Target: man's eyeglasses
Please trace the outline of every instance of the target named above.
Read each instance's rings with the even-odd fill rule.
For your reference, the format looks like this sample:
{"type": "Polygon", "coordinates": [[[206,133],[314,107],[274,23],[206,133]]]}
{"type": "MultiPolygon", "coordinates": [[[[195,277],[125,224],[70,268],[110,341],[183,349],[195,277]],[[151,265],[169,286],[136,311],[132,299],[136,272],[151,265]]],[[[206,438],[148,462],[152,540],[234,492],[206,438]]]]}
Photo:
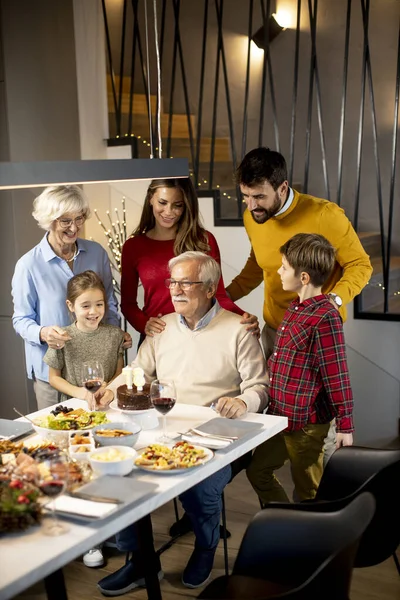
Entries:
{"type": "Polygon", "coordinates": [[[165,283],[166,287],[170,289],[176,287],[174,286],[178,286],[184,291],[185,291],[189,290],[192,286],[196,284],[201,284],[205,282],[201,281],[179,281],[169,278],[164,281],[166,282],[165,283]]]}
{"type": "Polygon", "coordinates": [[[82,226],[85,221],[85,216],[79,216],[78,218],[72,219],[61,218],[57,220],[59,224],[62,229],[68,229],[73,223],[78,227],[82,226]]]}

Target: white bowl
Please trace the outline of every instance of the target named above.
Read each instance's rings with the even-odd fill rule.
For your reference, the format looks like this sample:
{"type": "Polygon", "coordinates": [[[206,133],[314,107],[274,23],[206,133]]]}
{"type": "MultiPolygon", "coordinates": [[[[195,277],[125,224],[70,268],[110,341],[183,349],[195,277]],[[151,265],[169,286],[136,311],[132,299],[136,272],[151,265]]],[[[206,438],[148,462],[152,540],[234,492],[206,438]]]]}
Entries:
{"type": "Polygon", "coordinates": [[[68,444],[69,430],[57,430],[45,428],[39,426],[32,423],[32,425],[37,434],[43,438],[51,441],[57,444],[68,444]]]}
{"type": "Polygon", "coordinates": [[[80,444],[82,445],[70,445],[69,450],[69,454],[72,459],[80,461],[89,461],[89,457],[91,452],[95,451],[95,446],[93,442],[93,444],[86,445],[80,444]]]}
{"type": "Polygon", "coordinates": [[[96,426],[93,430],[93,437],[96,443],[101,446],[127,446],[132,447],[137,443],[141,429],[140,425],[136,424],[135,422],[125,421],[119,422],[111,422],[96,426]],[[119,429],[129,431],[131,435],[126,435],[119,437],[107,437],[96,434],[100,430],[106,430],[119,429]]]}
{"type": "Polygon", "coordinates": [[[136,450],[127,446],[106,446],[99,448],[90,453],[89,460],[93,470],[100,475],[109,475],[124,476],[131,472],[134,466],[134,460],[137,454],[136,450]],[[106,455],[110,453],[110,451],[116,451],[116,452],[124,457],[114,460],[107,461],[98,459],[102,455],[106,455]]]}

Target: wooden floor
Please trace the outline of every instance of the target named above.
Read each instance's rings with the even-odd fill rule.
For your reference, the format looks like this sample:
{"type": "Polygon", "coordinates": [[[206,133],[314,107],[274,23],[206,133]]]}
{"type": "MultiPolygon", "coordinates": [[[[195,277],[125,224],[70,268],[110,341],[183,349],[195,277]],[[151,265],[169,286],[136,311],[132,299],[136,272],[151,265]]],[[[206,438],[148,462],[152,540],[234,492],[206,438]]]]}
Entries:
{"type": "MultiPolygon", "coordinates": [[[[228,528],[233,535],[229,540],[229,560],[231,569],[239,546],[249,520],[259,509],[258,501],[243,472],[227,487],[225,492],[228,528]]],[[[371,568],[354,570],[351,594],[351,600],[400,600],[400,580],[393,559],[389,559],[385,563],[371,568]]],[[[74,561],[64,569],[67,584],[69,600],[99,600],[104,598],[95,585],[98,580],[122,566],[125,558],[114,550],[105,547],[106,565],[98,569],[90,569],[84,566],[81,560],[74,561]]],[[[193,546],[193,534],[188,534],[182,538],[171,548],[162,555],[162,564],[165,575],[161,583],[163,600],[179,600],[196,597],[201,590],[189,590],[181,584],[181,574],[191,553],[193,546]]],[[[168,529],[174,519],[173,504],[169,503],[154,513],[153,520],[156,548],[168,539],[168,529]]],[[[38,584],[17,597],[20,600],[46,600],[42,585],[38,584]]],[[[213,578],[224,574],[223,550],[221,542],[214,563],[213,578]]],[[[126,599],[143,600],[147,599],[146,590],[138,590],[125,595],[126,599]]],[[[290,491],[290,480],[287,470],[282,473],[282,482],[287,490],[290,491]]]]}

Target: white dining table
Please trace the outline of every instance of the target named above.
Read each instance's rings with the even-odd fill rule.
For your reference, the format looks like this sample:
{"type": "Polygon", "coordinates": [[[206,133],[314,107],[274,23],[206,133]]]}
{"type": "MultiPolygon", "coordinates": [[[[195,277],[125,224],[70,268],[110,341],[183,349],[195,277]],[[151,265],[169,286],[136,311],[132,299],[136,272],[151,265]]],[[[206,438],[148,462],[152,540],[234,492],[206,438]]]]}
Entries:
{"type": "MultiPolygon", "coordinates": [[[[55,579],[53,583],[63,585],[62,572],[63,567],[95,546],[103,542],[130,524],[143,521],[150,513],[253,449],[286,428],[287,418],[262,414],[248,413],[241,420],[262,424],[260,428],[225,448],[216,451],[213,459],[198,467],[181,473],[168,476],[158,473],[149,473],[135,468],[128,477],[136,494],[136,498],[130,503],[123,505],[107,518],[83,522],[73,518],[68,518],[69,526],[68,532],[58,537],[50,537],[45,535],[41,526],[34,526],[21,533],[7,534],[0,538],[0,600],[8,600],[40,580],[50,581],[53,573],[61,573],[61,578],[55,579]]],[[[178,403],[168,415],[168,432],[173,435],[190,429],[219,416],[211,408],[178,403]]],[[[160,427],[141,432],[136,447],[140,448],[154,442],[161,431],[160,427]]],[[[130,415],[110,409],[107,413],[109,420],[116,422],[130,420],[130,415]]],[[[85,402],[77,399],[72,399],[64,403],[73,408],[88,406],[85,402]]],[[[148,598],[161,598],[160,592],[148,590],[148,598]]],[[[51,410],[45,409],[28,416],[34,418],[51,410]]],[[[58,599],[66,598],[66,593],[59,590],[58,599]]],[[[52,597],[52,592],[47,587],[48,597],[52,597]]]]}

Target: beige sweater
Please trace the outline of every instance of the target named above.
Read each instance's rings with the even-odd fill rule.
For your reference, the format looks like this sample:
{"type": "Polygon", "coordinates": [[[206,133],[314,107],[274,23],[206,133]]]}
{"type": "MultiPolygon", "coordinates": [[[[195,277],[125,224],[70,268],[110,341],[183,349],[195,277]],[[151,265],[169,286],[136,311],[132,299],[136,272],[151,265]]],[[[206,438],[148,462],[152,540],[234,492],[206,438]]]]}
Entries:
{"type": "Polygon", "coordinates": [[[178,402],[207,406],[224,396],[241,398],[246,404],[249,412],[257,412],[263,410],[267,404],[267,389],[268,379],[265,362],[259,342],[252,334],[246,331],[246,326],[240,324],[241,317],[222,308],[207,326],[194,332],[179,322],[179,316],[175,313],[164,316],[166,327],[162,333],[145,339],[132,366],[143,368],[148,382],[156,378],[174,380],[178,402]]]}

